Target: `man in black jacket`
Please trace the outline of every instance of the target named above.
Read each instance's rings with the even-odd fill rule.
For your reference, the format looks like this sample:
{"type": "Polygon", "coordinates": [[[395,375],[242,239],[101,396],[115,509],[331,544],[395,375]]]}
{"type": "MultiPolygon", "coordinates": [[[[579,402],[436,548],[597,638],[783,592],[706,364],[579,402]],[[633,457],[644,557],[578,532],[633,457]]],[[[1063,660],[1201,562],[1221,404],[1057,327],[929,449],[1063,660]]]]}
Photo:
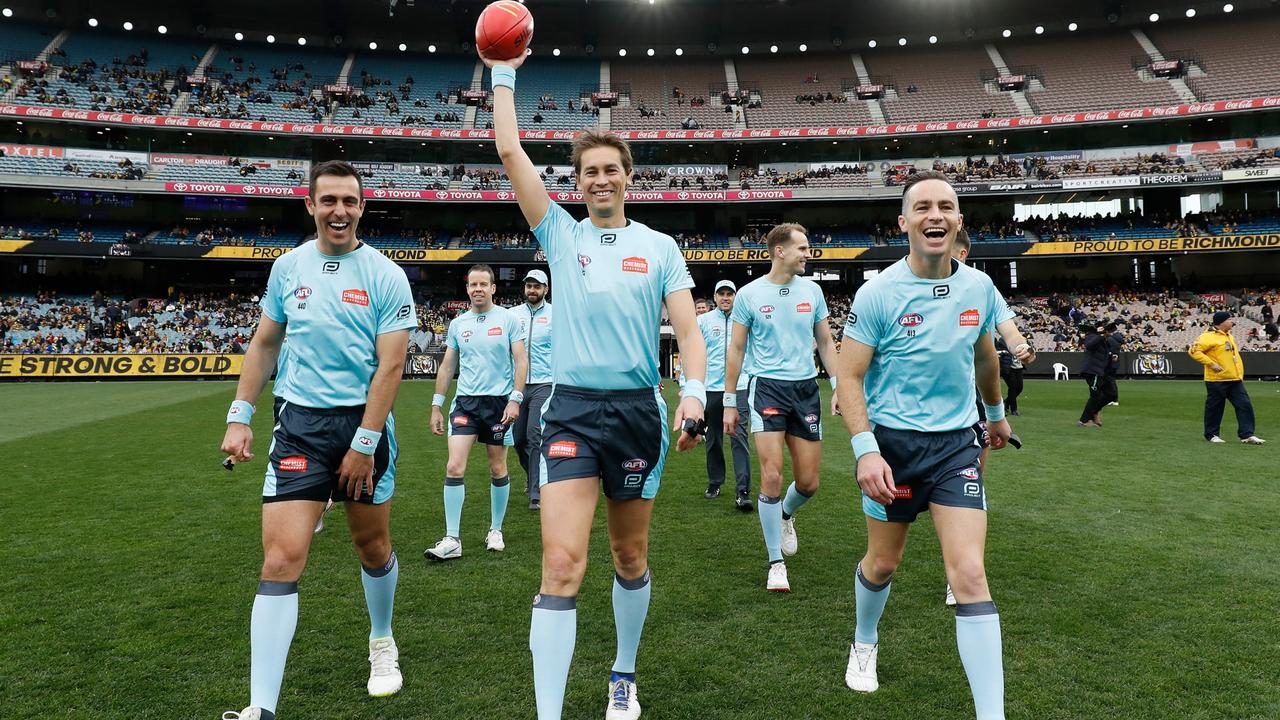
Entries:
{"type": "Polygon", "coordinates": [[[1119,371],[1120,357],[1123,348],[1124,336],[1118,330],[1116,322],[1109,322],[1105,328],[1106,335],[1105,337],[1109,355],[1108,363],[1103,381],[1107,405],[1118,405],[1118,388],[1116,380],[1119,371]]]}
{"type": "Polygon", "coordinates": [[[1079,427],[1089,427],[1102,426],[1097,414],[1106,405],[1108,396],[1104,378],[1110,359],[1110,352],[1107,341],[1098,331],[1097,326],[1083,325],[1079,328],[1085,336],[1083,341],[1085,353],[1084,361],[1080,369],[1080,374],[1089,386],[1089,397],[1078,423],[1079,427]]]}

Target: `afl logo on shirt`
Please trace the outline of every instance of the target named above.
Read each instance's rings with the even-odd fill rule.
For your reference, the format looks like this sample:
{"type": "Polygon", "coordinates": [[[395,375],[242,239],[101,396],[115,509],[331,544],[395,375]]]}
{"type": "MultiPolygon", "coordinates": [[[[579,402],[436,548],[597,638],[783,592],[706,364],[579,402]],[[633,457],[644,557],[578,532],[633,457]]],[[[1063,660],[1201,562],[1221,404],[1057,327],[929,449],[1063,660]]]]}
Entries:
{"type": "Polygon", "coordinates": [[[764,305],[759,308],[759,312],[767,315],[773,313],[775,310],[774,306],[770,305],[764,305]]]}
{"type": "Polygon", "coordinates": [[[962,327],[978,327],[980,320],[980,312],[976,309],[970,309],[961,313],[959,320],[959,325],[962,327]]]}
{"type": "Polygon", "coordinates": [[[922,315],[917,313],[910,313],[902,315],[898,320],[898,324],[903,327],[915,327],[920,325],[923,323],[924,319],[922,315]]]}
{"type": "Polygon", "coordinates": [[[461,337],[465,340],[469,339],[473,333],[471,330],[465,330],[460,333],[461,337]]]}
{"type": "Polygon", "coordinates": [[[584,268],[591,264],[591,259],[589,256],[582,254],[578,254],[578,260],[579,264],[584,268]]]}
{"type": "Polygon", "coordinates": [[[307,299],[312,293],[312,289],[306,286],[301,286],[293,291],[293,295],[296,299],[303,300],[307,299]]]}

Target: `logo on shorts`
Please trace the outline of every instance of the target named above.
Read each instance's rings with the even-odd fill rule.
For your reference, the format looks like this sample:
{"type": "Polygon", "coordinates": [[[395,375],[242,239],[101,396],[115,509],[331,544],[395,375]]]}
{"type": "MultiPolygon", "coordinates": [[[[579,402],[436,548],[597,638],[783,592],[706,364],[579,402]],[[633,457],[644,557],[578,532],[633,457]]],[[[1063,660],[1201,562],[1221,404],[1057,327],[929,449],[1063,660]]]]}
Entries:
{"type": "Polygon", "coordinates": [[[960,471],[960,475],[965,478],[972,480],[976,480],[980,477],[976,467],[969,467],[960,471]]]}
{"type": "Polygon", "coordinates": [[[898,320],[898,324],[903,327],[915,327],[920,325],[925,321],[922,315],[918,313],[908,313],[901,316],[898,320]]]}
{"type": "Polygon", "coordinates": [[[912,499],[913,493],[911,486],[905,485],[897,485],[893,492],[894,499],[912,499]]]}
{"type": "Polygon", "coordinates": [[[959,325],[962,327],[976,327],[979,325],[980,317],[980,312],[976,309],[970,309],[961,313],[959,320],[959,325]]]}
{"type": "Polygon", "coordinates": [[[965,497],[973,497],[978,498],[982,497],[982,492],[981,485],[976,482],[966,482],[963,489],[965,497]]]}
{"type": "Polygon", "coordinates": [[[547,457],[552,458],[572,458],[577,457],[578,451],[577,446],[575,441],[557,441],[550,444],[547,448],[547,457]]]}
{"type": "Polygon", "coordinates": [[[306,286],[301,286],[294,290],[293,295],[297,300],[306,300],[312,293],[312,289],[306,286]]]}
{"type": "Polygon", "coordinates": [[[369,306],[369,295],[365,290],[359,289],[348,289],[343,291],[342,296],[342,302],[367,307],[369,306]]]}
{"type": "Polygon", "coordinates": [[[764,408],[761,412],[761,416],[776,416],[781,414],[781,410],[777,408],[769,407],[771,408],[764,408]]]}
{"type": "Polygon", "coordinates": [[[810,414],[806,415],[805,420],[806,423],[813,423],[817,422],[818,418],[817,414],[810,414]]]}
{"type": "Polygon", "coordinates": [[[812,304],[807,302],[803,302],[796,305],[796,311],[799,313],[811,313],[813,309],[812,308],[812,304]]]}
{"type": "Polygon", "coordinates": [[[490,336],[500,336],[503,334],[503,330],[500,326],[498,327],[493,327],[488,329],[487,334],[490,336]]]}
{"type": "Polygon", "coordinates": [[[493,433],[500,433],[505,432],[506,429],[505,426],[500,423],[493,425],[491,429],[493,433]]]}
{"type": "Polygon", "coordinates": [[[458,415],[451,419],[452,424],[457,425],[469,425],[470,421],[469,417],[464,415],[458,415]]]}
{"type": "Polygon", "coordinates": [[[283,472],[306,472],[308,465],[308,459],[304,456],[289,456],[281,459],[278,464],[279,470],[283,472]]]}
{"type": "Polygon", "coordinates": [[[647,461],[641,458],[633,458],[622,463],[621,468],[629,472],[637,472],[645,470],[649,464],[647,461]]]}
{"type": "Polygon", "coordinates": [[[648,274],[649,270],[647,259],[639,257],[629,257],[622,260],[622,270],[625,272],[631,272],[635,273],[648,274]]]}

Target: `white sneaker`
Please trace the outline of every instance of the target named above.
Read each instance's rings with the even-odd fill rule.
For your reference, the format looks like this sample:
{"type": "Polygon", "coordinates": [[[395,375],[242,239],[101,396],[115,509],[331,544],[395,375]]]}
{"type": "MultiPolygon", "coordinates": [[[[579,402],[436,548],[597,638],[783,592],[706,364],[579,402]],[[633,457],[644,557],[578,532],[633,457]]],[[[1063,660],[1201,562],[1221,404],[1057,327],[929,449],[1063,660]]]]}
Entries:
{"type": "Polygon", "coordinates": [[[1241,439],[1241,443],[1247,444],[1258,445],[1262,445],[1266,443],[1265,440],[1253,435],[1249,436],[1249,437],[1241,439]]]}
{"type": "Polygon", "coordinates": [[[944,602],[946,606],[954,606],[958,603],[948,582],[946,588],[944,602]]]}
{"type": "Polygon", "coordinates": [[[1217,444],[1226,442],[1220,437],[1215,435],[1207,441],[1209,442],[1217,444]]]}
{"type": "Polygon", "coordinates": [[[851,647],[845,679],[847,686],[852,690],[869,693],[877,690],[879,686],[877,671],[878,644],[866,644],[854,642],[851,647]]]}
{"type": "Polygon", "coordinates": [[[485,541],[487,550],[501,552],[506,548],[502,531],[497,529],[490,529],[486,535],[485,541]]]}
{"type": "Polygon", "coordinates": [[[229,711],[223,713],[220,720],[260,720],[261,716],[261,709],[258,707],[245,707],[241,712],[229,711]]]}
{"type": "Polygon", "coordinates": [[[1113,401],[1108,403],[1109,406],[1117,406],[1121,405],[1117,402],[1119,401],[1113,401]]]}
{"type": "Polygon", "coordinates": [[[437,561],[443,561],[462,557],[462,546],[459,539],[450,536],[446,536],[434,546],[426,550],[424,554],[427,559],[437,561]]]}
{"type": "Polygon", "coordinates": [[[371,669],[367,687],[370,697],[386,697],[394,694],[402,688],[403,678],[398,663],[398,649],[393,638],[385,637],[369,641],[370,652],[369,657],[371,669]]]}
{"type": "Polygon", "coordinates": [[[641,714],[641,707],[639,703],[635,683],[622,678],[609,683],[608,703],[606,713],[606,720],[637,720],[641,714]]]}
{"type": "Polygon", "coordinates": [[[313,534],[319,534],[325,527],[325,517],[335,504],[331,498],[327,503],[325,508],[318,520],[313,534]]]}
{"type": "Polygon", "coordinates": [[[784,555],[789,556],[794,556],[798,548],[798,539],[795,531],[794,522],[794,517],[782,520],[781,550],[784,555]]]}
{"type": "Polygon", "coordinates": [[[770,591],[781,592],[790,592],[786,567],[784,562],[777,562],[770,565],[768,575],[766,589],[770,591]]]}

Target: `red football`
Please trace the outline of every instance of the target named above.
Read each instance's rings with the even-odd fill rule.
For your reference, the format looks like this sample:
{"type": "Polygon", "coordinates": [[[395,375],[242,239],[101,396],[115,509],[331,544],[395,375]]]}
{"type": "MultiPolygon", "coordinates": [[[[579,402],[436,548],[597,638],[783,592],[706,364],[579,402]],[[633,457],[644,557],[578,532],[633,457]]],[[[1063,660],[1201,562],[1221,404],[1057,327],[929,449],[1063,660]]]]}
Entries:
{"type": "Polygon", "coordinates": [[[534,23],[530,12],[524,5],[514,0],[499,0],[488,5],[481,13],[478,18],[475,31],[476,45],[480,55],[491,60],[510,60],[521,56],[525,53],[533,34],[534,23]]]}

